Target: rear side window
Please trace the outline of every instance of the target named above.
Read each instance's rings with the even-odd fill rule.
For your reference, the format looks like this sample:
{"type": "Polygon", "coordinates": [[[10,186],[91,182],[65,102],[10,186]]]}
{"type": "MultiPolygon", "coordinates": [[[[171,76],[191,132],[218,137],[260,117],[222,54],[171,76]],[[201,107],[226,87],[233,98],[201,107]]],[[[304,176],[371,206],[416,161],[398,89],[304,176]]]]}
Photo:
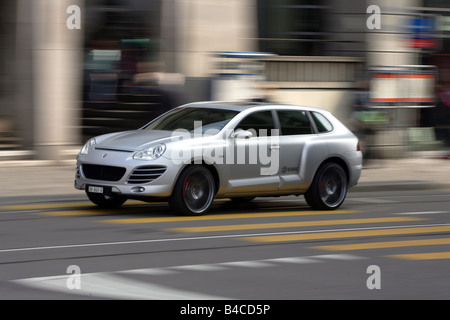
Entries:
{"type": "Polygon", "coordinates": [[[313,112],[311,113],[319,133],[329,132],[333,130],[333,127],[329,120],[327,119],[321,114],[317,112],[313,112]]]}
{"type": "Polygon", "coordinates": [[[280,122],[281,130],[282,135],[294,135],[311,134],[312,132],[311,124],[308,117],[306,111],[278,111],[278,117],[280,122]]]}

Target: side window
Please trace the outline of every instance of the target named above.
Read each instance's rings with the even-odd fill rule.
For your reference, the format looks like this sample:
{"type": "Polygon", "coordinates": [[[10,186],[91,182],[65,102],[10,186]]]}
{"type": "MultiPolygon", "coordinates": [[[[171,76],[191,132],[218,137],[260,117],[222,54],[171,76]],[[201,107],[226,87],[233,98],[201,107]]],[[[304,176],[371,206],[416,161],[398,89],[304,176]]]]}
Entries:
{"type": "Polygon", "coordinates": [[[308,117],[306,111],[278,111],[278,115],[280,123],[281,129],[281,135],[292,135],[311,134],[312,132],[311,124],[308,117]]]}
{"type": "Polygon", "coordinates": [[[313,112],[311,113],[319,133],[328,132],[332,131],[333,129],[333,127],[329,120],[325,118],[326,117],[321,114],[316,112],[313,112]]]}
{"type": "Polygon", "coordinates": [[[261,112],[256,112],[249,115],[240,122],[236,129],[248,130],[252,132],[258,136],[271,136],[271,130],[275,128],[271,111],[263,111],[261,112]]]}

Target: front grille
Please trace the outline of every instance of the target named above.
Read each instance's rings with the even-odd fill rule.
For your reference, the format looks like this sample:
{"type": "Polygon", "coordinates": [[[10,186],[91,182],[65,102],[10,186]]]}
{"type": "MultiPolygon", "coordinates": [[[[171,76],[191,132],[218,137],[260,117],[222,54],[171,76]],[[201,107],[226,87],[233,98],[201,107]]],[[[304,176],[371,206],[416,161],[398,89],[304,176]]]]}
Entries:
{"type": "Polygon", "coordinates": [[[87,164],[83,164],[82,169],[83,175],[88,179],[96,180],[111,181],[118,181],[122,178],[126,171],[126,168],[120,167],[100,165],[87,164]]]}
{"type": "Polygon", "coordinates": [[[129,185],[130,184],[142,184],[146,183],[151,182],[158,178],[166,171],[166,167],[164,166],[151,165],[149,166],[142,166],[135,169],[130,176],[128,180],[129,185]]]}

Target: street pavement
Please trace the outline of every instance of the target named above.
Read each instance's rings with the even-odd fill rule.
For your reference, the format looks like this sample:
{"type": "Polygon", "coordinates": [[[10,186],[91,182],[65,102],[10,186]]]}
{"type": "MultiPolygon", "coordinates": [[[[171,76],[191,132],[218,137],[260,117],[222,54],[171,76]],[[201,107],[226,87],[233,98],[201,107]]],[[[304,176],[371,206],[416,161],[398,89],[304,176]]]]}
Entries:
{"type": "MultiPolygon", "coordinates": [[[[379,159],[370,161],[365,165],[358,185],[350,190],[352,192],[362,192],[414,190],[450,189],[450,159],[444,158],[422,157],[413,158],[389,159],[379,159]]],[[[76,198],[83,196],[82,192],[74,189],[73,185],[75,170],[75,159],[56,163],[51,161],[0,161],[0,200],[15,197],[63,196],[70,198],[76,198]]]]}
{"type": "Polygon", "coordinates": [[[237,211],[226,203],[219,203],[209,215],[191,220],[175,214],[167,215],[170,210],[165,204],[148,207],[128,203],[120,212],[99,210],[91,205],[86,205],[87,198],[84,193],[73,188],[75,169],[74,159],[57,163],[46,161],[30,161],[0,162],[0,198],[2,235],[0,281],[0,299],[133,299],[137,297],[147,299],[251,299],[255,300],[328,299],[449,299],[449,240],[445,233],[449,230],[448,200],[450,160],[422,157],[370,161],[365,165],[359,185],[352,189],[344,208],[331,213],[311,211],[303,204],[291,203],[292,199],[257,201],[237,211]],[[78,266],[83,273],[82,291],[73,290],[67,286],[68,266],[78,266]],[[377,266],[382,274],[382,290],[372,290],[367,281],[373,277],[367,271],[369,266],[377,266]]]}

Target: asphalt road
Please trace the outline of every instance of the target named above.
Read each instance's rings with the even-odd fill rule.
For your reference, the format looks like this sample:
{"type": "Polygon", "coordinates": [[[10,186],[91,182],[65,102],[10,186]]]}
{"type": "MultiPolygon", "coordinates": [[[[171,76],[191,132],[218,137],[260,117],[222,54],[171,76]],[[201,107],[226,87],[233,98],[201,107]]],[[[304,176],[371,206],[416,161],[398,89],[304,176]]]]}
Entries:
{"type": "Polygon", "coordinates": [[[301,197],[269,198],[257,198],[254,202],[236,207],[227,201],[217,201],[209,214],[201,217],[183,217],[171,212],[166,203],[149,204],[130,200],[119,210],[100,210],[90,204],[82,194],[77,198],[54,197],[34,198],[12,198],[0,205],[0,299],[151,299],[200,301],[221,299],[268,300],[333,299],[450,299],[450,190],[351,192],[340,210],[324,212],[311,211],[301,197]]]}

